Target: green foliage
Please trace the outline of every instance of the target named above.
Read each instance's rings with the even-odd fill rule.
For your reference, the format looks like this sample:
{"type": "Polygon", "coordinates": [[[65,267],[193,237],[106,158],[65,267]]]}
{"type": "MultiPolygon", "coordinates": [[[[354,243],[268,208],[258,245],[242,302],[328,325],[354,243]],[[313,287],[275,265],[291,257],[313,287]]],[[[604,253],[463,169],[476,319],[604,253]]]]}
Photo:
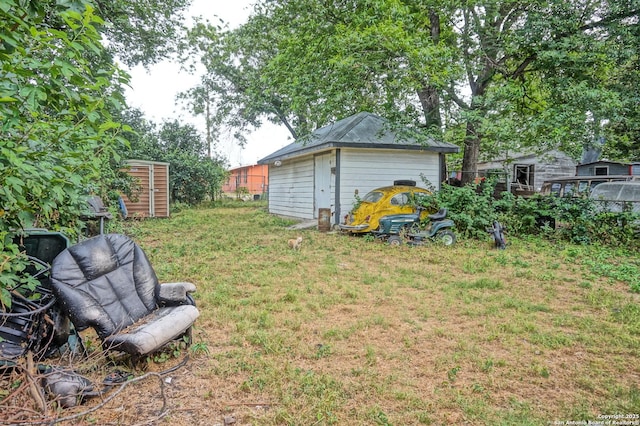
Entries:
{"type": "Polygon", "coordinates": [[[247,187],[240,186],[235,189],[236,199],[242,199],[245,197],[250,196],[250,193],[247,187]]]}
{"type": "MultiPolygon", "coordinates": [[[[164,347],[160,350],[148,356],[146,360],[151,360],[156,363],[159,364],[165,363],[173,359],[181,357],[184,350],[188,349],[190,345],[189,339],[185,337],[181,338],[183,339],[178,339],[171,342],[164,347]]],[[[201,345],[197,351],[202,351],[201,345]]],[[[192,353],[196,353],[195,351],[192,353]]]]}
{"type": "Polygon", "coordinates": [[[640,265],[634,257],[637,253],[637,247],[622,247],[620,248],[601,246],[597,252],[592,252],[585,250],[575,249],[567,250],[563,255],[573,262],[579,262],[588,271],[598,276],[605,277],[628,283],[633,292],[640,293],[640,265]]]}
{"type": "Polygon", "coordinates": [[[37,280],[33,279],[30,274],[25,274],[24,271],[28,264],[26,257],[19,253],[17,245],[13,243],[11,238],[12,234],[3,230],[0,234],[0,307],[7,306],[11,306],[11,291],[19,287],[26,289],[33,290],[38,283],[37,280]]]}
{"type": "Polygon", "coordinates": [[[175,52],[177,41],[182,38],[184,30],[184,13],[193,0],[166,0],[150,2],[142,2],[138,0],[118,0],[112,1],[90,0],[96,6],[96,12],[107,22],[99,29],[109,41],[107,48],[110,53],[129,66],[140,64],[147,66],[158,62],[175,52]]]}
{"type": "Polygon", "coordinates": [[[170,187],[171,195],[171,200],[175,202],[195,205],[208,200],[215,200],[221,189],[221,186],[226,176],[226,172],[222,167],[220,163],[212,159],[198,157],[185,153],[175,152],[170,155],[167,155],[163,161],[171,163],[170,187]]]}
{"type": "Polygon", "coordinates": [[[128,137],[131,142],[131,148],[127,155],[131,158],[170,163],[170,174],[169,178],[170,194],[171,203],[195,205],[208,200],[214,200],[221,190],[222,185],[226,177],[223,160],[209,158],[206,154],[206,144],[196,129],[191,125],[180,124],[177,120],[164,122],[157,131],[155,124],[146,120],[139,111],[130,110],[122,117],[136,133],[129,133],[128,137]]]}
{"type": "Polygon", "coordinates": [[[200,354],[208,356],[210,352],[209,348],[206,342],[196,342],[189,346],[189,352],[195,355],[199,355],[200,354]]]}
{"type": "Polygon", "coordinates": [[[582,197],[565,197],[545,196],[538,194],[528,198],[520,197],[504,191],[498,199],[494,195],[494,183],[489,181],[479,184],[472,184],[461,187],[443,185],[441,190],[428,197],[421,199],[421,204],[432,210],[446,207],[459,235],[469,238],[486,238],[487,229],[491,227],[494,220],[498,220],[506,229],[507,234],[515,236],[543,235],[552,239],[568,241],[579,244],[590,244],[594,243],[626,247],[638,247],[638,226],[640,215],[630,211],[615,213],[604,211],[598,201],[582,197]]]}
{"type": "Polygon", "coordinates": [[[638,215],[631,212],[614,213],[603,211],[599,202],[583,197],[562,197],[535,195],[529,198],[515,197],[511,195],[495,203],[497,216],[503,219],[510,231],[520,235],[527,235],[545,233],[554,238],[558,238],[581,244],[597,243],[615,246],[637,246],[637,226],[638,215]]]}
{"type": "Polygon", "coordinates": [[[477,238],[486,234],[486,228],[490,227],[495,217],[492,194],[493,190],[492,185],[481,185],[474,184],[461,187],[457,187],[448,185],[443,185],[439,191],[435,192],[430,196],[422,198],[421,203],[429,209],[434,210],[444,207],[448,209],[448,217],[454,221],[456,226],[456,232],[463,237],[472,238],[477,238]]]}
{"type": "Polygon", "coordinates": [[[257,2],[247,23],[234,29],[199,21],[183,45],[185,54],[196,56],[208,70],[200,85],[183,95],[196,113],[206,114],[214,135],[223,127],[234,128],[239,142],[243,143],[242,133],[266,120],[285,125],[296,139],[318,128],[364,109],[385,116],[395,123],[464,146],[463,181],[472,181],[481,154],[491,155],[508,152],[543,152],[553,147],[577,158],[583,147],[604,136],[606,142],[605,151],[611,159],[638,159],[638,99],[638,8],[636,2],[594,1],[496,1],[454,2],[443,0],[427,2],[386,0],[353,2],[320,2],[308,0],[266,0],[257,2]]]}
{"type": "Polygon", "coordinates": [[[354,199],[353,206],[350,211],[350,213],[353,212],[355,212],[360,206],[362,202],[362,200],[358,193],[355,193],[354,195],[354,199]]]}
{"type": "Polygon", "coordinates": [[[99,69],[94,68],[92,62],[102,54],[101,38],[98,28],[104,23],[88,3],[80,8],[75,4],[29,8],[30,2],[3,1],[0,8],[0,59],[2,78],[0,82],[0,197],[2,252],[2,303],[8,304],[6,290],[25,280],[20,275],[24,268],[24,259],[20,258],[14,239],[26,227],[41,227],[63,231],[72,235],[80,229],[79,215],[85,207],[85,196],[92,192],[101,194],[108,184],[104,176],[114,176],[110,171],[127,142],[121,136],[122,126],[113,119],[110,111],[119,109],[124,104],[120,86],[128,77],[114,66],[102,63],[99,69]]]}

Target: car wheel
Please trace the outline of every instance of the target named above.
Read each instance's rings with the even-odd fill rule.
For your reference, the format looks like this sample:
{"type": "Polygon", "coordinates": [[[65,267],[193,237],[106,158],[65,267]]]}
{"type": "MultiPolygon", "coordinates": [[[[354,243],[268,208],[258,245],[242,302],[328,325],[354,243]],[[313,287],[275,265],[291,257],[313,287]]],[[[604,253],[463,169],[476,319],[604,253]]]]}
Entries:
{"type": "Polygon", "coordinates": [[[400,246],[403,244],[403,240],[400,236],[396,235],[391,235],[393,236],[388,237],[387,242],[390,246],[400,246]]]}
{"type": "Polygon", "coordinates": [[[448,230],[442,230],[444,231],[439,231],[436,235],[436,240],[440,242],[442,244],[446,246],[448,246],[453,245],[456,241],[456,237],[454,233],[452,231],[448,230]]]}

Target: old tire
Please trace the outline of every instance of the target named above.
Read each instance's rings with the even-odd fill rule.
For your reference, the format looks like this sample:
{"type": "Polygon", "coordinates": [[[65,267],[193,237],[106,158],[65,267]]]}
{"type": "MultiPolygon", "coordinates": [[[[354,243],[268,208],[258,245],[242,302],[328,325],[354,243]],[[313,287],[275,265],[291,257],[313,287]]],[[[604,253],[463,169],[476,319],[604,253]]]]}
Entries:
{"type": "Polygon", "coordinates": [[[403,238],[397,235],[393,235],[388,237],[387,242],[390,246],[401,246],[403,243],[403,238]]]}
{"type": "Polygon", "coordinates": [[[442,230],[444,231],[439,231],[436,235],[436,240],[442,244],[446,246],[450,246],[454,244],[456,241],[456,237],[454,233],[450,230],[442,230]]]}

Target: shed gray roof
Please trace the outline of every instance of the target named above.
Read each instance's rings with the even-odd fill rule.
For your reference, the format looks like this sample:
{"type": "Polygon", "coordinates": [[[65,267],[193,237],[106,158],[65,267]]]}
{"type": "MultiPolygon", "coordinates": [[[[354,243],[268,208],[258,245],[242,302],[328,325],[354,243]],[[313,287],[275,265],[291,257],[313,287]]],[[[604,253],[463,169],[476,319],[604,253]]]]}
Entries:
{"type": "Polygon", "coordinates": [[[296,141],[259,160],[257,164],[266,164],[276,160],[282,160],[334,148],[360,148],[395,149],[452,153],[459,152],[459,147],[449,143],[437,141],[426,137],[422,142],[415,139],[402,139],[389,128],[389,122],[385,119],[367,112],[361,112],[354,115],[318,129],[302,141],[296,141]]]}

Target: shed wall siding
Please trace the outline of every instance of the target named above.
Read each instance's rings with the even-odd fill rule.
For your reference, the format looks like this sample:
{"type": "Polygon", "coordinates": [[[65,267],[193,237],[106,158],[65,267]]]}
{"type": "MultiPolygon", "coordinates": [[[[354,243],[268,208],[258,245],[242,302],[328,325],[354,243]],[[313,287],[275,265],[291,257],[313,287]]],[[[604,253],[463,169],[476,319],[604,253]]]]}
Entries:
{"type": "Polygon", "coordinates": [[[537,192],[540,190],[544,181],[555,178],[571,176],[575,174],[575,162],[569,158],[559,158],[552,162],[536,164],[534,171],[534,188],[537,192]]]}
{"type": "Polygon", "coordinates": [[[533,185],[535,190],[539,191],[544,181],[559,177],[568,177],[574,175],[576,164],[574,160],[562,152],[553,150],[546,154],[541,156],[528,155],[528,156],[511,158],[507,160],[497,160],[478,163],[478,171],[498,170],[505,171],[505,163],[507,164],[506,169],[508,171],[510,180],[514,182],[514,169],[515,165],[534,165],[534,178],[533,185]]]}
{"type": "Polygon", "coordinates": [[[169,165],[162,165],[158,164],[153,166],[154,194],[153,193],[154,208],[153,212],[155,217],[169,217],[169,165]]]}
{"type": "Polygon", "coordinates": [[[133,194],[136,201],[134,201],[124,194],[122,196],[124,202],[129,216],[134,217],[150,217],[152,209],[150,194],[150,184],[151,165],[131,165],[131,167],[125,170],[135,179],[135,181],[138,186],[138,190],[133,194]]]}
{"type": "Polygon", "coordinates": [[[314,161],[313,156],[308,156],[299,160],[287,161],[279,167],[270,166],[269,171],[269,212],[273,214],[284,216],[294,217],[302,219],[314,219],[314,161]]]}
{"type": "Polygon", "coordinates": [[[128,214],[132,217],[169,217],[170,213],[169,206],[169,163],[138,160],[126,160],[128,167],[124,170],[135,178],[140,187],[136,194],[137,201],[133,201],[123,194],[123,200],[127,209],[128,214]]]}
{"type": "Polygon", "coordinates": [[[421,152],[396,150],[364,150],[342,149],[341,154],[340,187],[340,218],[335,218],[339,222],[343,222],[342,218],[352,209],[355,201],[355,191],[358,190],[359,197],[363,197],[367,193],[375,188],[393,185],[394,180],[414,180],[417,186],[425,187],[421,174],[438,190],[440,186],[439,153],[425,151],[421,152]]]}
{"type": "MultiPolygon", "coordinates": [[[[330,183],[332,223],[342,222],[342,217],[350,211],[355,201],[355,190],[361,197],[374,188],[392,185],[395,180],[414,180],[418,186],[425,187],[421,175],[431,182],[436,189],[440,189],[440,174],[439,153],[424,151],[383,150],[341,149],[341,155],[339,175],[340,181],[340,218],[335,217],[335,194],[337,174],[331,173],[330,183]]],[[[269,212],[278,215],[310,220],[317,217],[315,202],[315,155],[309,155],[299,159],[284,162],[280,167],[269,166],[269,212]]],[[[336,167],[336,153],[332,150],[329,162],[332,169],[336,167]]]]}

